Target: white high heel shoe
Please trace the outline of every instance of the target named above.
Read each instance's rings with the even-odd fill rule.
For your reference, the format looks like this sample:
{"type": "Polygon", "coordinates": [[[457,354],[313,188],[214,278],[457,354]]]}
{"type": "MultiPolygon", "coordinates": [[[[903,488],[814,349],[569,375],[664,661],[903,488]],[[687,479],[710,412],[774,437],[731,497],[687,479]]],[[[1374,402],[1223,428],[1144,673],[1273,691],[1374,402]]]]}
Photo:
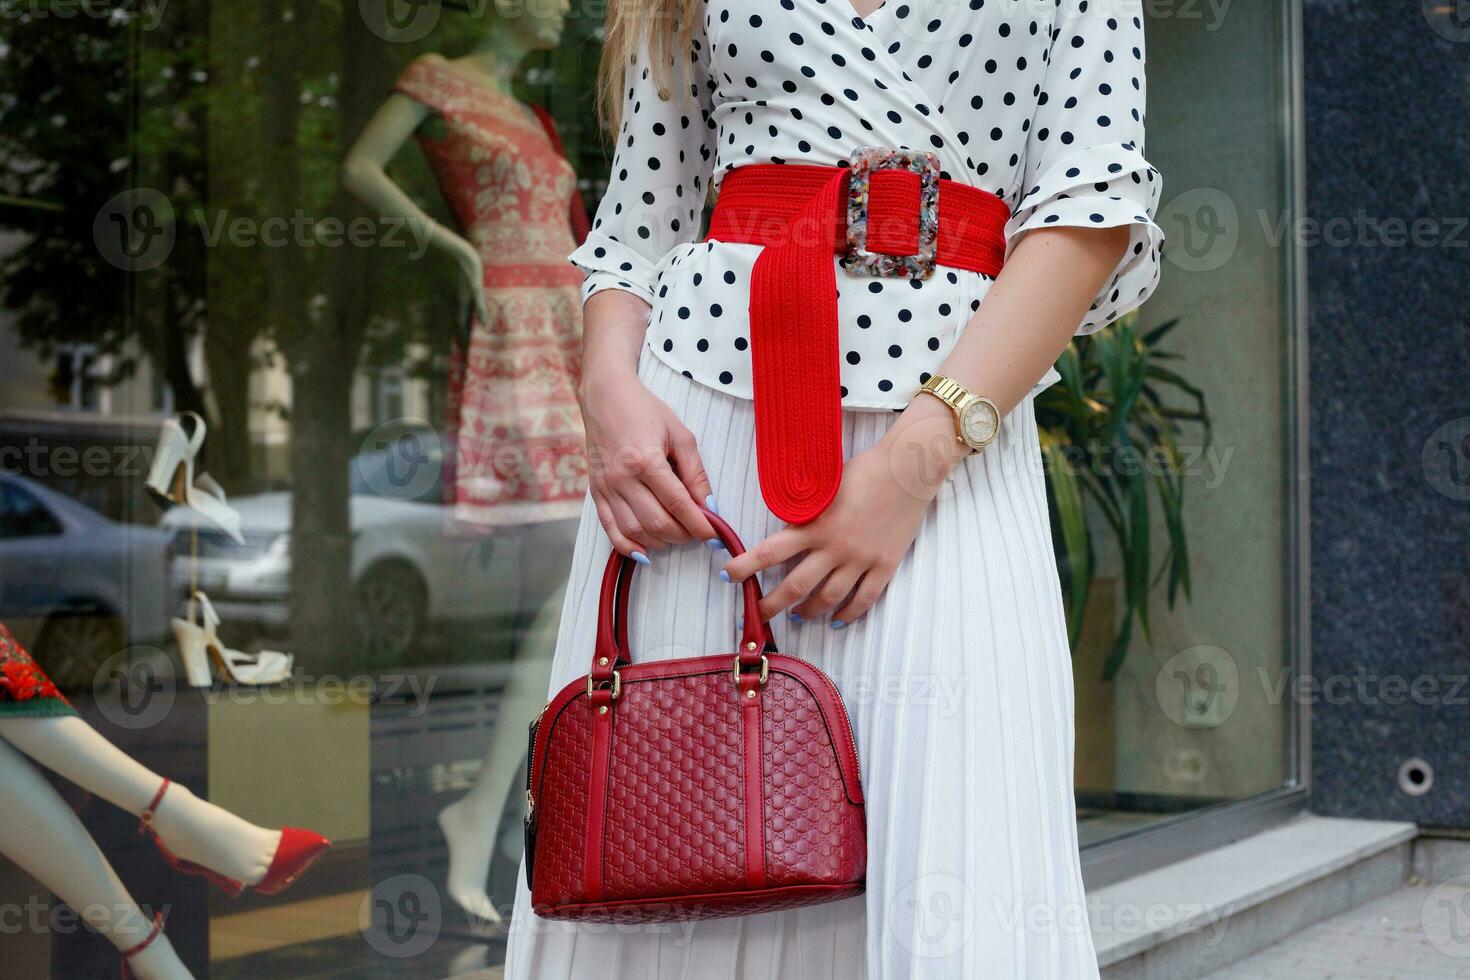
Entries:
{"type": "Polygon", "coordinates": [[[262,686],[283,682],[291,676],[294,664],[293,655],[272,651],[250,654],[228,648],[220,640],[217,634],[220,618],[206,595],[197,589],[190,598],[187,619],[174,618],[171,622],[190,686],[198,688],[209,687],[212,682],[210,660],[214,662],[226,678],[243,685],[262,686]],[[194,622],[196,606],[202,615],[203,625],[194,622]]]}
{"type": "Polygon", "coordinates": [[[164,420],[150,472],[144,486],[165,502],[190,507],[222,530],[238,543],[243,543],[240,515],[228,505],[223,488],[207,473],[194,474],[195,460],[205,438],[207,427],[202,417],[193,412],[184,412],[177,418],[164,420]],[[181,420],[186,418],[192,421],[192,431],[186,434],[181,420]]]}

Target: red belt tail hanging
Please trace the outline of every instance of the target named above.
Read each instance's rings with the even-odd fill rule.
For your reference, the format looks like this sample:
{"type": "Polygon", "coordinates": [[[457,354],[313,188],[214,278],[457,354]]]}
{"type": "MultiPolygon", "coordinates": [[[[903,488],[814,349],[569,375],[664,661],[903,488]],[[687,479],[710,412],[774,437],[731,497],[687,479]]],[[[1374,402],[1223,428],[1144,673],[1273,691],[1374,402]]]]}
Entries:
{"type": "Polygon", "coordinates": [[[844,173],[838,172],[814,195],[789,224],[784,241],[766,245],[754,264],[750,289],[750,354],[752,361],[757,463],[763,497],[772,513],[791,524],[810,522],[825,509],[838,491],[843,466],[837,292],[833,260],[832,223],[845,187],[844,173]]]}

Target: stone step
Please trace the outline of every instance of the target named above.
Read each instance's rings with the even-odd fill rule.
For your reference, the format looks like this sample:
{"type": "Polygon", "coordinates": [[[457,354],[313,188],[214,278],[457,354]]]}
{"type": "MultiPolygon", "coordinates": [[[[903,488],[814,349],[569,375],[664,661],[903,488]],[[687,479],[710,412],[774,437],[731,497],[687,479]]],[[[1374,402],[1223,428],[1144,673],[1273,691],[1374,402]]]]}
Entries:
{"type": "MultiPolygon", "coordinates": [[[[1412,874],[1416,828],[1408,823],[1327,818],[1305,815],[1286,824],[1229,845],[1090,892],[1089,913],[1104,980],[1198,980],[1310,926],[1401,888],[1412,874]]],[[[1458,866],[1456,858],[1442,857],[1440,864],[1458,866]]]]}

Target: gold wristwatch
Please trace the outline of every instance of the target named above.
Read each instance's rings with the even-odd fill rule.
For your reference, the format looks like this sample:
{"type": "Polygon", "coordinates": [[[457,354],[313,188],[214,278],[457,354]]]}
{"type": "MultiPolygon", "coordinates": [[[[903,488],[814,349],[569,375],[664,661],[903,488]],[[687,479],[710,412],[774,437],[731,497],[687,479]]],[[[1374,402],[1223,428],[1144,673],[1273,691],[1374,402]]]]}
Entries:
{"type": "Polygon", "coordinates": [[[955,415],[956,439],[977,453],[985,448],[999,435],[1000,415],[995,404],[989,399],[971,392],[959,383],[945,376],[934,374],[920,387],[919,393],[932,395],[947,405],[955,415]]]}

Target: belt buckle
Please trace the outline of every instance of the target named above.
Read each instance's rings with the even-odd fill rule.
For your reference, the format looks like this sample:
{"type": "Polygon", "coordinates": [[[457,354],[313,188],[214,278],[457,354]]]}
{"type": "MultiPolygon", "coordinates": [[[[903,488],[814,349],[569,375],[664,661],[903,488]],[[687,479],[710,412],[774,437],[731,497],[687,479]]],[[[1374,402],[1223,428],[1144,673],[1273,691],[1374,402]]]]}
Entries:
{"type": "Polygon", "coordinates": [[[840,260],[848,274],[923,279],[933,274],[937,247],[937,206],[940,165],[936,153],[903,148],[867,146],[855,149],[850,158],[847,209],[847,247],[840,260]],[[868,251],[867,246],[868,206],[872,173],[884,170],[910,170],[920,176],[920,205],[918,217],[918,251],[907,256],[868,251]]]}

